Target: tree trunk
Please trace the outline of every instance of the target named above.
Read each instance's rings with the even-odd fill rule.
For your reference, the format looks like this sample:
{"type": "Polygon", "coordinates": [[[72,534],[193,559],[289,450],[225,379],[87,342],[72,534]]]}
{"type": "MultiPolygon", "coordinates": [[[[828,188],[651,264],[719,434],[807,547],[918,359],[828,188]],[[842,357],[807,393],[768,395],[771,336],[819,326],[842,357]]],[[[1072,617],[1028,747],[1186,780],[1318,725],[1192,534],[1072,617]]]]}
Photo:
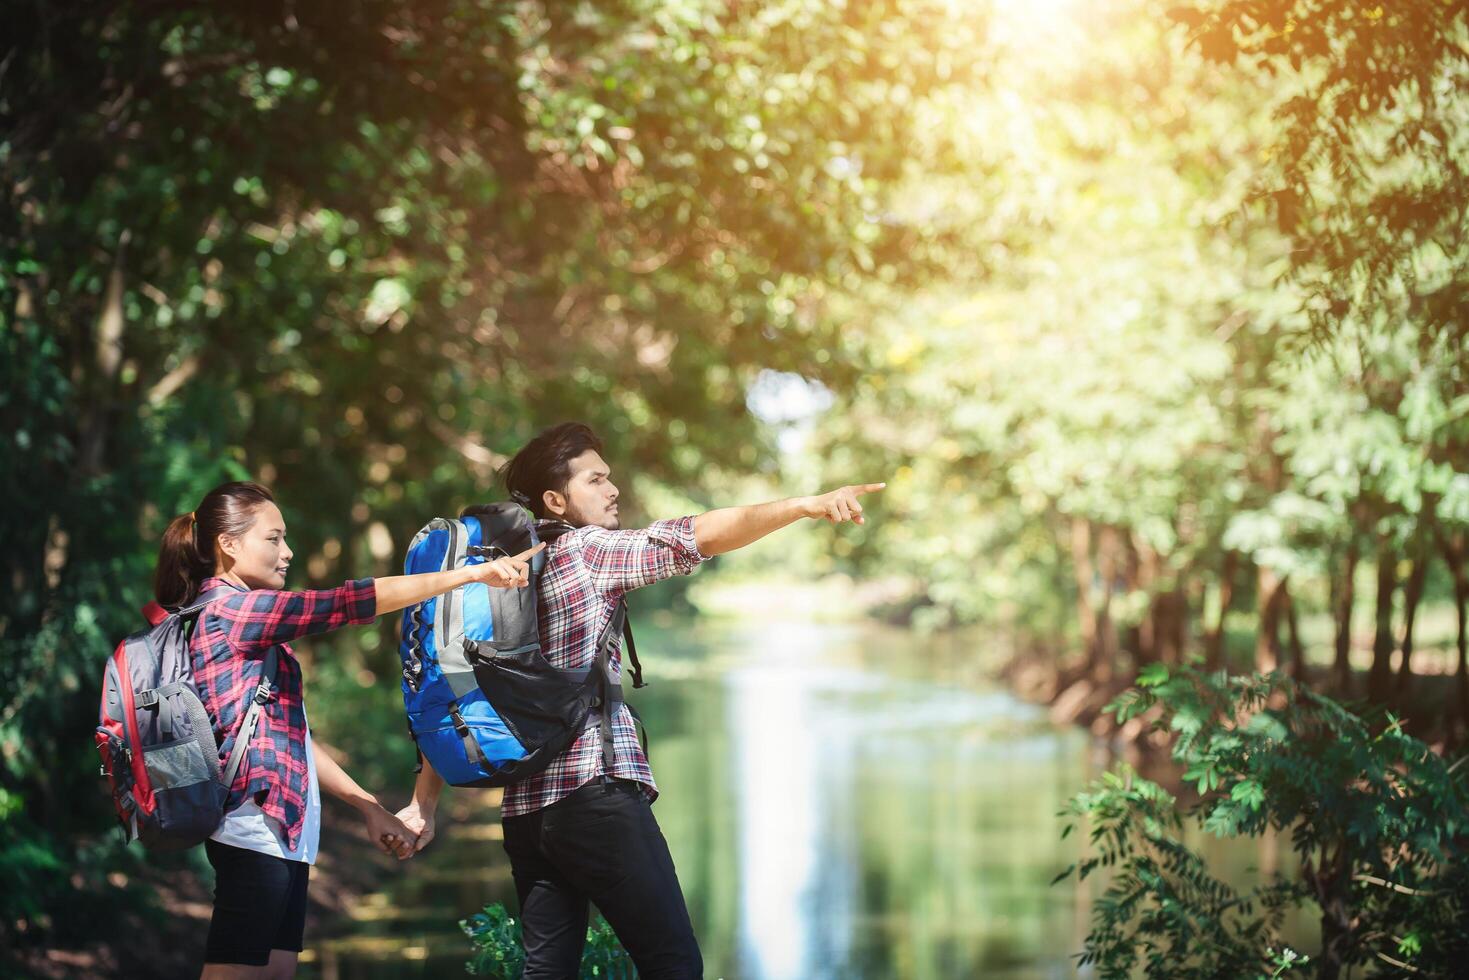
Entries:
{"type": "Polygon", "coordinates": [[[1139,556],[1139,587],[1150,594],[1148,611],[1141,625],[1141,647],[1148,659],[1171,665],[1181,664],[1187,626],[1188,600],[1177,574],[1173,572],[1164,558],[1144,542],[1134,540],[1134,550],[1139,556]]]}
{"type": "MultiPolygon", "coordinates": [[[[1456,643],[1457,647],[1457,661],[1456,678],[1458,729],[1461,733],[1469,732],[1469,577],[1460,571],[1455,574],[1454,588],[1457,617],[1456,643]]],[[[1448,729],[1453,730],[1454,726],[1450,725],[1448,729]]]]}
{"type": "Polygon", "coordinates": [[[1429,553],[1427,548],[1419,548],[1414,558],[1411,571],[1404,588],[1404,623],[1401,644],[1401,659],[1397,676],[1395,699],[1401,705],[1409,692],[1412,676],[1411,661],[1416,613],[1422,597],[1429,563],[1429,553]]]}
{"type": "Polygon", "coordinates": [[[1102,584],[1102,598],[1097,610],[1097,642],[1104,666],[1103,670],[1109,679],[1116,668],[1119,654],[1119,644],[1111,607],[1117,576],[1117,535],[1113,529],[1103,526],[1098,537],[1097,562],[1102,584]]]}
{"type": "Polygon", "coordinates": [[[1286,616],[1287,638],[1291,675],[1298,683],[1305,684],[1307,680],[1303,646],[1300,640],[1296,605],[1289,590],[1288,580],[1281,583],[1280,592],[1286,616]]]}
{"type": "Polygon", "coordinates": [[[1340,898],[1334,897],[1321,906],[1322,949],[1317,964],[1317,980],[1340,980],[1351,940],[1351,927],[1346,915],[1347,902],[1340,898]]]}
{"type": "MultiPolygon", "coordinates": [[[[1129,535],[1125,536],[1119,534],[1120,548],[1123,558],[1124,587],[1129,598],[1142,587],[1142,573],[1140,557],[1129,535]]],[[[1144,665],[1153,661],[1151,645],[1145,648],[1143,632],[1140,622],[1134,622],[1126,626],[1122,633],[1122,645],[1131,655],[1134,670],[1140,670],[1144,665]]]]}
{"type": "Polygon", "coordinates": [[[1133,557],[1134,581],[1132,587],[1148,594],[1147,608],[1137,625],[1137,649],[1142,661],[1149,662],[1161,660],[1159,625],[1155,613],[1158,596],[1153,592],[1159,577],[1159,562],[1155,553],[1144,544],[1140,544],[1133,534],[1130,541],[1130,550],[1133,557]]]}
{"type": "Polygon", "coordinates": [[[1303,873],[1321,911],[1321,952],[1317,962],[1317,977],[1321,980],[1340,980],[1353,940],[1352,910],[1350,900],[1350,887],[1347,862],[1341,857],[1346,845],[1339,845],[1337,858],[1331,858],[1324,847],[1318,864],[1313,868],[1308,860],[1303,867],[1303,873]]]}
{"type": "Polygon", "coordinates": [[[1103,657],[1098,632],[1098,613],[1091,599],[1095,584],[1095,571],[1091,556],[1092,540],[1090,521],[1074,516],[1070,522],[1070,547],[1076,591],[1076,613],[1086,658],[1085,674],[1090,679],[1100,679],[1104,672],[1110,674],[1110,666],[1103,657]]]}
{"type": "Polygon", "coordinates": [[[1206,642],[1206,668],[1211,672],[1226,667],[1224,657],[1225,633],[1226,618],[1231,606],[1234,589],[1234,580],[1237,570],[1239,553],[1231,550],[1224,553],[1219,584],[1219,607],[1216,619],[1208,634],[1206,642]]]}
{"type": "Polygon", "coordinates": [[[109,412],[115,393],[115,384],[122,361],[122,340],[125,324],[124,300],[126,291],[125,260],[131,233],[125,229],[121,234],[102,299],[99,314],[93,329],[91,349],[92,361],[87,367],[93,383],[81,415],[78,438],[77,469],[82,476],[90,478],[102,474],[107,444],[109,412]]]}
{"type": "Polygon", "coordinates": [[[1457,660],[1456,683],[1458,695],[1458,710],[1461,729],[1469,731],[1469,577],[1460,570],[1455,577],[1455,598],[1457,613],[1457,660]]]}
{"type": "Polygon", "coordinates": [[[1257,569],[1257,595],[1256,599],[1259,619],[1257,634],[1255,660],[1255,671],[1262,673],[1267,673],[1278,669],[1281,663],[1281,651],[1279,629],[1284,596],[1285,581],[1267,566],[1259,565],[1257,569]]]}
{"type": "Polygon", "coordinates": [[[1397,586],[1396,575],[1396,557],[1389,543],[1385,539],[1380,542],[1376,558],[1377,566],[1377,580],[1375,610],[1375,632],[1373,650],[1373,659],[1368,678],[1368,698],[1375,703],[1383,703],[1390,693],[1391,673],[1391,655],[1395,648],[1392,626],[1392,610],[1393,594],[1397,586]]]}
{"type": "Polygon", "coordinates": [[[1457,649],[1456,689],[1457,693],[1457,726],[1452,725],[1446,726],[1452,732],[1456,726],[1460,733],[1469,732],[1469,571],[1465,567],[1465,562],[1469,557],[1469,535],[1462,533],[1451,536],[1445,534],[1440,537],[1441,550],[1452,576],[1457,617],[1456,645],[1457,649]]]}
{"type": "Polygon", "coordinates": [[[1350,659],[1352,616],[1355,599],[1355,576],[1360,554],[1358,542],[1354,536],[1348,545],[1340,580],[1333,578],[1333,616],[1335,627],[1335,654],[1333,668],[1334,686],[1339,697],[1350,698],[1352,694],[1353,680],[1350,659]]]}
{"type": "Polygon", "coordinates": [[[1155,601],[1155,635],[1161,660],[1170,665],[1181,665],[1188,642],[1189,603],[1186,590],[1180,585],[1159,595],[1155,601]]]}

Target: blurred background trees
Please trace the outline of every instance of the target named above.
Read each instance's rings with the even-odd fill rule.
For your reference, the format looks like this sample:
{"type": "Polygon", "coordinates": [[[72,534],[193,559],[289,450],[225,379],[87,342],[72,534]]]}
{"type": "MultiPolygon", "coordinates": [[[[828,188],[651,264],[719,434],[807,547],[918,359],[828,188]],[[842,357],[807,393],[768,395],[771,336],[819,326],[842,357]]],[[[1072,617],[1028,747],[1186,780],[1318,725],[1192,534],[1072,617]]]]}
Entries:
{"type": "MultiPolygon", "coordinates": [[[[98,667],[147,597],[156,534],[215,481],[253,476],[281,495],[306,584],[389,570],[422,520],[493,492],[493,469],[541,425],[576,416],[601,429],[643,515],[719,501],[753,471],[773,494],[840,480],[890,480],[863,534],[791,554],[792,575],[847,570],[896,582],[892,613],[924,629],[983,622],[1044,668],[1035,689],[1089,719],[1141,666],[1195,661],[1239,671],[1283,667],[1314,688],[1399,708],[1426,738],[1462,739],[1469,724],[1469,342],[1466,338],[1469,36],[1463,4],[1224,0],[953,4],[941,0],[549,3],[441,0],[213,5],[8,1],[0,53],[0,441],[4,591],[0,596],[1,931],[62,939],[88,920],[55,917],[64,893],[92,894],[117,860],[88,758],[98,667]],[[1417,684],[1425,644],[1452,655],[1453,688],[1417,684]],[[806,393],[791,441],[771,422],[794,390],[806,393]]],[[[319,724],[382,728],[396,698],[387,625],[317,677],[350,679],[319,724]]]]}
{"type": "Polygon", "coordinates": [[[983,274],[931,286],[863,337],[868,370],[823,419],[812,456],[837,460],[836,473],[868,469],[852,445],[875,444],[898,477],[882,504],[891,512],[855,549],[866,568],[901,566],[912,586],[907,605],[927,623],[1008,622],[1050,663],[1065,649],[1047,689],[1099,685],[1084,701],[1099,709],[1111,683],[1152,662],[1200,661],[1237,670],[1286,668],[1342,696],[1408,708],[1416,723],[1461,737],[1469,709],[1464,643],[1465,518],[1469,511],[1469,334],[1465,327],[1468,59],[1463,5],[1425,4],[1404,12],[1360,5],[1239,2],[1170,8],[1157,4],[1088,5],[1058,23],[1035,18],[997,41],[992,77],[1006,80],[1015,98],[985,97],[962,131],[989,145],[1001,133],[1004,161],[960,199],[984,216],[1017,215],[1026,232],[998,239],[983,219],[971,223],[988,260],[983,274]],[[1413,701],[1415,650],[1427,598],[1437,600],[1435,640],[1456,650],[1455,690],[1413,701]]]}
{"type": "MultiPolygon", "coordinates": [[[[8,2],[0,66],[0,295],[5,548],[0,616],[0,768],[7,860],[0,874],[4,930],[87,929],[85,916],[52,917],[61,895],[97,884],[74,844],[106,826],[87,746],[99,666],[115,640],[136,627],[161,526],[221,479],[251,476],[272,485],[283,502],[305,580],[321,582],[396,568],[402,544],[426,518],[494,494],[493,469],[540,426],[574,416],[606,433],[616,463],[648,486],[715,487],[721,470],[771,465],[770,441],[745,408],[744,391],[762,369],[792,370],[839,385],[847,375],[822,291],[853,288],[878,261],[920,278],[936,267],[924,230],[882,222],[882,189],[905,173],[917,106],[943,89],[972,83],[977,34],[922,0],[844,8],[805,1],[758,8],[694,2],[571,4],[369,0],[345,4],[178,5],[8,2]]],[[[392,710],[389,684],[375,707],[392,710]]]]}

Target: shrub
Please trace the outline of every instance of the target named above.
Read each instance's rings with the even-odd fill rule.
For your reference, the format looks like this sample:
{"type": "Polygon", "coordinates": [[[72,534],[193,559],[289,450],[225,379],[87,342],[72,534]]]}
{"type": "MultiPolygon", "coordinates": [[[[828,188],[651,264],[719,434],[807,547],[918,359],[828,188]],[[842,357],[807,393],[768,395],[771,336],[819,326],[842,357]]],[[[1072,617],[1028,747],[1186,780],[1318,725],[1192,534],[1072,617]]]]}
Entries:
{"type": "MultiPolygon", "coordinates": [[[[458,923],[476,947],[473,958],[466,963],[466,972],[472,975],[492,977],[498,980],[518,980],[524,968],[524,957],[520,923],[498,902],[458,923]]],[[[632,980],[636,975],[628,955],[605,920],[597,916],[589,928],[580,971],[581,980],[632,980]]]]}
{"type": "Polygon", "coordinates": [[[1405,734],[1395,718],[1366,719],[1278,674],[1228,678],[1183,668],[1171,674],[1156,664],[1107,708],[1122,722],[1156,708],[1159,724],[1176,732],[1172,754],[1202,799],[1183,809],[1168,791],[1126,769],[1107,773],[1063,809],[1068,835],[1084,817],[1090,825],[1091,854],[1056,878],[1111,873],[1105,892],[1093,907],[1091,926],[1080,960],[1104,978],[1128,978],[1140,968],[1150,978],[1276,977],[1311,974],[1333,980],[1353,966],[1370,966],[1387,975],[1450,976],[1469,958],[1469,871],[1465,867],[1469,793],[1461,760],[1452,766],[1423,743],[1405,734]],[[1186,820],[1220,837],[1259,836],[1269,828],[1288,834],[1300,870],[1242,892],[1217,879],[1180,837],[1186,820]],[[1300,907],[1320,915],[1321,948],[1306,954],[1287,946],[1279,932],[1287,911],[1300,907]]]}

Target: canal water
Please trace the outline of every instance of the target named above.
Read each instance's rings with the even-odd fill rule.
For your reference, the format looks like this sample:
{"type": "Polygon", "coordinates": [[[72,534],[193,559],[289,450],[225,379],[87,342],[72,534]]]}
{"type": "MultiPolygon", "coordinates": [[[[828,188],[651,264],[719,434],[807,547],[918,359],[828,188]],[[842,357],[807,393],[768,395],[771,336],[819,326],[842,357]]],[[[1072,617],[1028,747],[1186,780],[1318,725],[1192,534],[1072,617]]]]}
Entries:
{"type": "MultiPolygon", "coordinates": [[[[662,795],[653,808],[670,844],[710,976],[754,980],[816,980],[820,978],[982,978],[1028,980],[1078,976],[1073,954],[1082,946],[1092,885],[1049,882],[1080,855],[1083,834],[1061,840],[1057,811],[1108,762],[1088,735],[1050,723],[1043,709],[1023,703],[987,679],[995,658],[974,636],[933,638],[871,625],[787,622],[752,626],[708,620],[640,628],[639,643],[650,685],[632,695],[649,731],[650,757],[662,795]]],[[[460,976],[470,949],[456,922],[494,901],[515,908],[507,861],[501,848],[496,791],[448,790],[435,842],[398,875],[318,931],[304,957],[302,975],[342,980],[460,976]]],[[[1259,852],[1238,850],[1224,858],[1242,870],[1259,852]]]]}

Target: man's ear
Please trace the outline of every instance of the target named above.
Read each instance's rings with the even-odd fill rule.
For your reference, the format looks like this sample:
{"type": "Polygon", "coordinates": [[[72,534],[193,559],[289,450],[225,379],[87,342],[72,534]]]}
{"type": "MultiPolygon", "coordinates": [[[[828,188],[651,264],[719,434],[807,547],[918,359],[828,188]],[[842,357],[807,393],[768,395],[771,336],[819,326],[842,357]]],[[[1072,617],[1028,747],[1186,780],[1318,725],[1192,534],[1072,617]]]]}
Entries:
{"type": "Polygon", "coordinates": [[[543,502],[547,511],[555,517],[564,517],[567,509],[567,501],[563,495],[553,490],[546,490],[543,494],[543,502]]]}

